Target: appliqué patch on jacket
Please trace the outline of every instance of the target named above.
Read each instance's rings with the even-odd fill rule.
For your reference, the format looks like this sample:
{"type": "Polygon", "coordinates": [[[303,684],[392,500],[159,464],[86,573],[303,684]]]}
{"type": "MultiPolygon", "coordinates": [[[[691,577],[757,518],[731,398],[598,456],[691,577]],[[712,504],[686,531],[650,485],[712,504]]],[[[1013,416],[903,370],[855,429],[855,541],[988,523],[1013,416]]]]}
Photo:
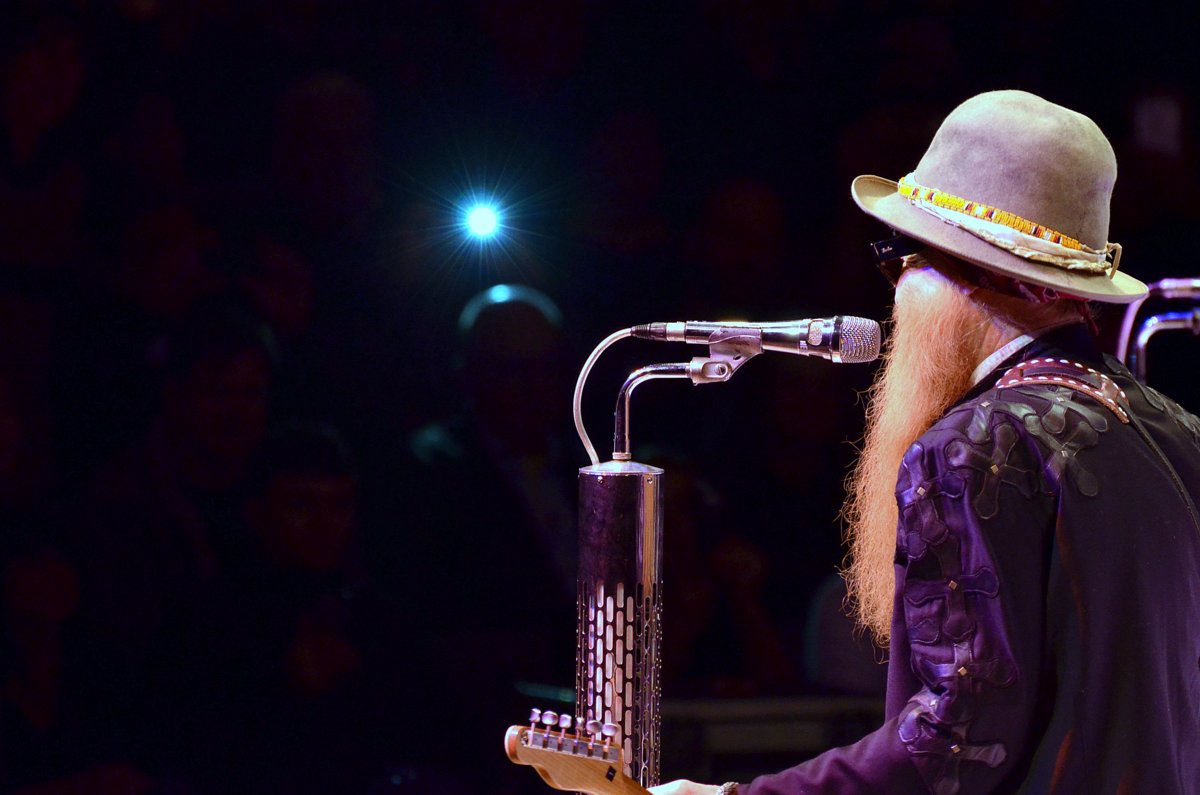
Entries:
{"type": "Polygon", "coordinates": [[[957,439],[947,442],[946,458],[951,466],[968,468],[982,474],[979,490],[973,497],[973,507],[981,518],[996,516],[999,488],[1004,484],[1012,485],[1025,497],[1032,497],[1036,488],[1034,472],[1013,462],[1029,438],[1036,442],[1041,463],[1041,491],[1052,493],[1067,484],[1088,497],[1099,494],[1099,480],[1080,460],[1080,453],[1097,445],[1101,435],[1112,427],[1107,410],[1071,389],[1050,385],[1030,385],[989,392],[976,402],[948,415],[947,420],[959,412],[971,411],[965,430],[967,440],[957,439]]]}

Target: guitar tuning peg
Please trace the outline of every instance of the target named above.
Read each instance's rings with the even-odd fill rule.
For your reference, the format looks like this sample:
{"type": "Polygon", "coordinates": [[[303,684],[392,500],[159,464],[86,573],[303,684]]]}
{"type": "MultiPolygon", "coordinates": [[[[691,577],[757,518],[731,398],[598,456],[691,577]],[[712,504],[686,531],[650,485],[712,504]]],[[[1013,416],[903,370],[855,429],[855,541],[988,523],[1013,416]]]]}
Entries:
{"type": "Polygon", "coordinates": [[[542,715],[542,711],[538,708],[532,708],[530,712],[529,719],[531,723],[536,723],[541,720],[542,715]]]}
{"type": "Polygon", "coordinates": [[[602,723],[598,720],[592,719],[587,721],[586,722],[585,727],[587,732],[593,736],[601,734],[602,730],[602,723]]]}
{"type": "Polygon", "coordinates": [[[602,725],[601,731],[606,738],[613,738],[618,734],[619,728],[616,724],[607,722],[602,725]]]}
{"type": "Polygon", "coordinates": [[[564,731],[571,728],[573,720],[571,715],[564,713],[558,718],[557,726],[564,731]]]}
{"type": "Polygon", "coordinates": [[[551,710],[547,710],[542,713],[541,722],[548,727],[552,727],[556,725],[559,717],[557,713],[551,710]]]}

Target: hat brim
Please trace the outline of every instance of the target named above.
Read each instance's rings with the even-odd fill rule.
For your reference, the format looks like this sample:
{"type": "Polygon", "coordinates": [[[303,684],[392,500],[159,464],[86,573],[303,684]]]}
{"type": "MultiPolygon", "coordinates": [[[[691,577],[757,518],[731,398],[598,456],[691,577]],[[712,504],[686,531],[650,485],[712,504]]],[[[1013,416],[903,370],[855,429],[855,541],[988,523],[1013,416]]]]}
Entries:
{"type": "Polygon", "coordinates": [[[854,179],[851,188],[852,198],[862,210],[901,233],[980,267],[1034,284],[1056,289],[1073,296],[1103,302],[1123,304],[1135,302],[1147,294],[1147,287],[1141,281],[1120,271],[1113,275],[1078,273],[1023,259],[944,221],[912,204],[898,192],[896,182],[876,176],[866,175],[854,179]]]}

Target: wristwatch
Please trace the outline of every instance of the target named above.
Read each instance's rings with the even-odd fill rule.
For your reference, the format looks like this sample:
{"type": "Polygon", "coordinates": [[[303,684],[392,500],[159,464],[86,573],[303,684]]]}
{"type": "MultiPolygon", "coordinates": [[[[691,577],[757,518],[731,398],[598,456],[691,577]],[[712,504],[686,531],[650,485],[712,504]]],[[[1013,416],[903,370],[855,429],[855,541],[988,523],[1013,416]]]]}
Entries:
{"type": "Polygon", "coordinates": [[[714,795],[737,795],[738,783],[730,781],[723,784],[717,789],[714,795]]]}

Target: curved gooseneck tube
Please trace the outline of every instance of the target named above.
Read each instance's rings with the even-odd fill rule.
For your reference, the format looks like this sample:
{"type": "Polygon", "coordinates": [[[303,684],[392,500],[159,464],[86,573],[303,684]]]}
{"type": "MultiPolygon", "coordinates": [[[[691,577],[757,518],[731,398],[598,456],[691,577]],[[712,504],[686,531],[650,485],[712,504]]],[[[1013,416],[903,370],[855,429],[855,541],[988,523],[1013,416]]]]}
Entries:
{"type": "Polygon", "coordinates": [[[647,380],[674,378],[689,378],[689,363],[665,363],[646,366],[631,373],[619,391],[615,413],[613,461],[631,461],[629,422],[630,399],[635,388],[647,380]]]}
{"type": "Polygon", "coordinates": [[[1127,305],[1117,343],[1116,357],[1122,361],[1127,361],[1130,343],[1133,338],[1133,327],[1140,309],[1146,301],[1152,298],[1179,299],[1192,299],[1200,297],[1200,278],[1167,278],[1149,284],[1147,296],[1127,305]]]}

